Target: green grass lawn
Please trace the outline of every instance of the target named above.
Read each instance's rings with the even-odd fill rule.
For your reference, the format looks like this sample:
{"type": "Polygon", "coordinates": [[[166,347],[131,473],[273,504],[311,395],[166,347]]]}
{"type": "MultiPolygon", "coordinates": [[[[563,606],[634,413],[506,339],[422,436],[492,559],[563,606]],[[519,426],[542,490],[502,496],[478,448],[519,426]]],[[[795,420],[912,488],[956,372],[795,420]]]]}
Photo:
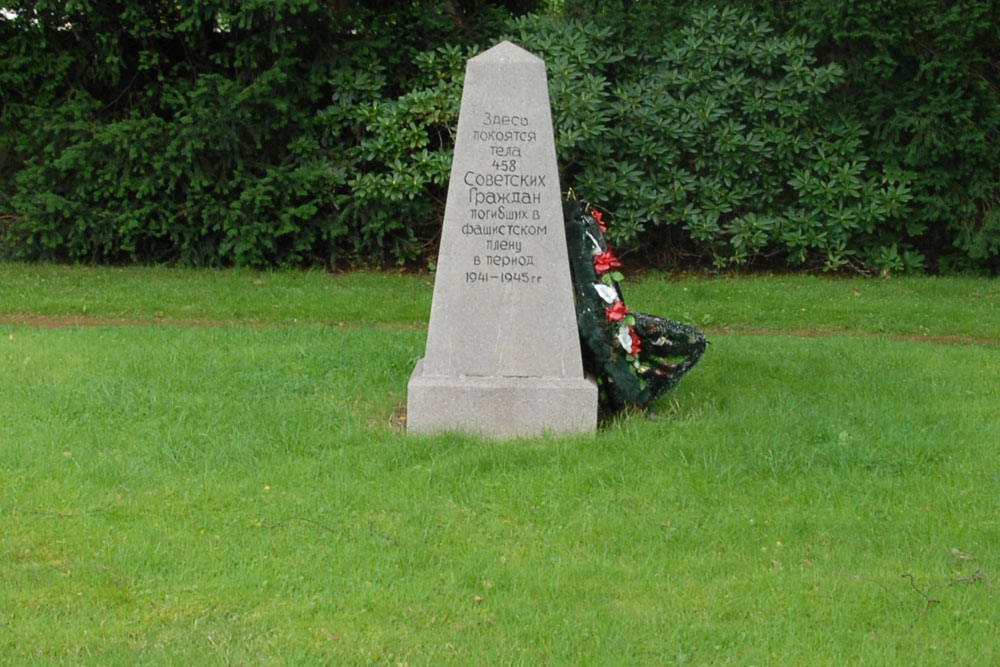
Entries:
{"type": "Polygon", "coordinates": [[[705,327],[713,342],[699,366],[653,408],[656,420],[639,413],[619,416],[591,437],[549,437],[498,443],[467,436],[407,437],[395,423],[414,361],[422,355],[431,290],[429,276],[95,268],[0,264],[0,661],[7,664],[479,664],[990,665],[1000,663],[1000,324],[999,283],[987,279],[645,278],[625,286],[630,306],[705,327]]]}

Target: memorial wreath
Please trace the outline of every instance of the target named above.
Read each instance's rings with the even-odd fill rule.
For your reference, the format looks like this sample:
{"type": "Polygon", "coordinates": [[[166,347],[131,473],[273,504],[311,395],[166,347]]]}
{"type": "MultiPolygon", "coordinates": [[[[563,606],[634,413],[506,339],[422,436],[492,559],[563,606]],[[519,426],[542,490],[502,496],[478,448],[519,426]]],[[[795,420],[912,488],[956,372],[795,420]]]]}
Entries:
{"type": "Polygon", "coordinates": [[[702,332],[692,326],[629,310],[625,303],[620,286],[623,276],[618,270],[621,265],[604,238],[606,230],[601,213],[570,193],[563,201],[569,259],[573,279],[576,310],[585,370],[596,378],[599,384],[601,408],[607,412],[616,412],[628,406],[646,406],[677,385],[681,378],[698,362],[708,343],[702,332]]]}

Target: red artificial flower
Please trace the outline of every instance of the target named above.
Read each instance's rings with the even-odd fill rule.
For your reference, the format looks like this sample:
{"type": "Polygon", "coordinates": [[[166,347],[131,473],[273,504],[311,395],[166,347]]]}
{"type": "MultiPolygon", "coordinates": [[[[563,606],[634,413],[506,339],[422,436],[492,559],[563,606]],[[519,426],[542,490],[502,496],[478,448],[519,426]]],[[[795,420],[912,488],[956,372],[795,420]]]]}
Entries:
{"type": "Polygon", "coordinates": [[[631,354],[637,357],[641,350],[641,342],[639,338],[636,334],[633,328],[629,327],[629,332],[631,337],[632,345],[632,349],[631,354]]]}
{"type": "Polygon", "coordinates": [[[629,311],[622,301],[617,301],[610,307],[605,307],[607,321],[614,322],[618,322],[622,321],[629,311]]]}
{"type": "Polygon", "coordinates": [[[602,275],[612,269],[621,267],[621,265],[618,259],[612,254],[610,250],[606,251],[594,256],[594,267],[598,275],[602,275]]]}
{"type": "Polygon", "coordinates": [[[607,232],[606,226],[602,218],[602,213],[597,210],[592,210],[591,215],[598,224],[600,229],[603,233],[607,232]]]}

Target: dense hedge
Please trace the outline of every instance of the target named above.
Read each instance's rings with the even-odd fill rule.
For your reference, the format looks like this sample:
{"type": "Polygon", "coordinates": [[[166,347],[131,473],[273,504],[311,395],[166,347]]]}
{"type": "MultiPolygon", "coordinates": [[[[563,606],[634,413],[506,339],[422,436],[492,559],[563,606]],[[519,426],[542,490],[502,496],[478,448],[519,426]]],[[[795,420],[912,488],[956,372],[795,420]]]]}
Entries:
{"type": "Polygon", "coordinates": [[[694,11],[688,23],[658,43],[659,51],[642,53],[646,63],[600,89],[587,109],[573,103],[584,96],[562,81],[568,72],[558,64],[573,59],[587,62],[589,72],[598,72],[601,64],[612,61],[589,36],[594,30],[582,23],[575,30],[581,39],[547,39],[548,28],[526,19],[519,23],[521,40],[533,44],[554,64],[553,87],[562,98],[556,108],[566,180],[616,214],[611,236],[617,247],[625,243],[689,249],[711,260],[716,267],[739,266],[763,255],[776,255],[795,266],[818,258],[826,269],[837,269],[855,258],[877,263],[881,247],[875,230],[906,215],[910,194],[905,180],[871,161],[862,148],[860,125],[828,105],[825,97],[844,77],[837,64],[818,65],[806,38],[777,35],[767,23],[733,9],[694,11]]]}
{"type": "Polygon", "coordinates": [[[323,47],[318,37],[332,30],[330,12],[309,2],[242,3],[228,2],[158,3],[114,2],[114,12],[67,0],[21,4],[17,18],[6,22],[3,59],[18,64],[0,74],[4,92],[3,132],[6,146],[19,160],[8,194],[11,210],[3,243],[19,256],[113,262],[136,260],[211,264],[216,263],[265,264],[301,261],[347,231],[332,222],[329,182],[338,165],[321,146],[322,131],[314,110],[330,94],[328,81],[336,71],[338,52],[323,47]]]}
{"type": "MultiPolygon", "coordinates": [[[[581,20],[527,16],[513,21],[505,35],[547,60],[562,182],[614,214],[609,234],[617,248],[630,246],[665,261],[708,264],[720,267],[743,266],[753,260],[815,268],[867,267],[880,270],[921,270],[920,253],[894,245],[882,230],[903,225],[911,196],[906,175],[870,159],[863,147],[864,130],[858,122],[827,103],[827,95],[845,76],[837,64],[818,65],[806,37],[778,36],[768,24],[737,9],[695,11],[681,27],[656,43],[656,50],[631,47],[618,28],[581,20]]],[[[427,139],[455,123],[462,53],[441,51],[428,60],[432,83],[372,112],[365,125],[374,132],[364,139],[380,184],[372,189],[423,202],[446,179],[448,160],[426,150],[427,139]]]]}
{"type": "Polygon", "coordinates": [[[566,0],[561,17],[521,16],[540,2],[406,1],[363,3],[309,0],[196,0],[186,3],[57,1],[7,3],[0,28],[0,255],[33,259],[261,266],[416,261],[433,255],[440,226],[465,59],[504,36],[543,56],[548,66],[563,184],[607,209],[616,248],[638,250],[657,263],[727,267],[752,265],[881,271],[996,271],[1000,268],[1000,11],[995,0],[904,0],[891,11],[877,0],[733,1],[731,8],[699,10],[700,3],[611,0],[597,4],[566,0]]]}
{"type": "MultiPolygon", "coordinates": [[[[415,256],[416,231],[426,226],[434,206],[414,206],[414,218],[401,216],[401,206],[369,221],[350,194],[364,167],[359,144],[365,132],[342,108],[370,108],[424,82],[413,62],[429,41],[462,43],[492,32],[511,14],[499,4],[383,2],[379,11],[310,0],[195,0],[188,2],[42,0],[5,4],[7,11],[0,20],[0,89],[3,105],[0,115],[0,252],[21,258],[111,262],[135,261],[267,266],[339,261],[346,258],[405,259],[415,256]]],[[[530,9],[530,2],[509,2],[515,9],[530,9]]]]}
{"type": "Polygon", "coordinates": [[[865,147],[872,158],[906,174],[913,194],[911,213],[903,223],[882,231],[887,240],[924,252],[931,266],[946,270],[997,268],[1000,251],[1000,3],[995,0],[899,0],[889,3],[878,0],[808,0],[791,4],[782,0],[764,0],[754,3],[759,10],[815,41],[818,56],[838,62],[846,71],[845,81],[831,94],[830,103],[850,113],[866,129],[865,147]]]}

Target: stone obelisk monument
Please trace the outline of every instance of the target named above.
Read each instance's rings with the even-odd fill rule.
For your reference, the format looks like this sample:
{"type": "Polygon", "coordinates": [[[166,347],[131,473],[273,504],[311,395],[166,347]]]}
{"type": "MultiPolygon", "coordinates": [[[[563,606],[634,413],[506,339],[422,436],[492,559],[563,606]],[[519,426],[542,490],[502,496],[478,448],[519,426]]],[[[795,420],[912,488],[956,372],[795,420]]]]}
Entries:
{"type": "Polygon", "coordinates": [[[583,373],[564,227],[545,64],[541,59],[506,40],[468,61],[438,260],[425,356],[417,364],[408,384],[407,429],[412,432],[467,431],[500,438],[534,435],[541,433],[591,432],[596,428],[597,388],[583,373]]]}

